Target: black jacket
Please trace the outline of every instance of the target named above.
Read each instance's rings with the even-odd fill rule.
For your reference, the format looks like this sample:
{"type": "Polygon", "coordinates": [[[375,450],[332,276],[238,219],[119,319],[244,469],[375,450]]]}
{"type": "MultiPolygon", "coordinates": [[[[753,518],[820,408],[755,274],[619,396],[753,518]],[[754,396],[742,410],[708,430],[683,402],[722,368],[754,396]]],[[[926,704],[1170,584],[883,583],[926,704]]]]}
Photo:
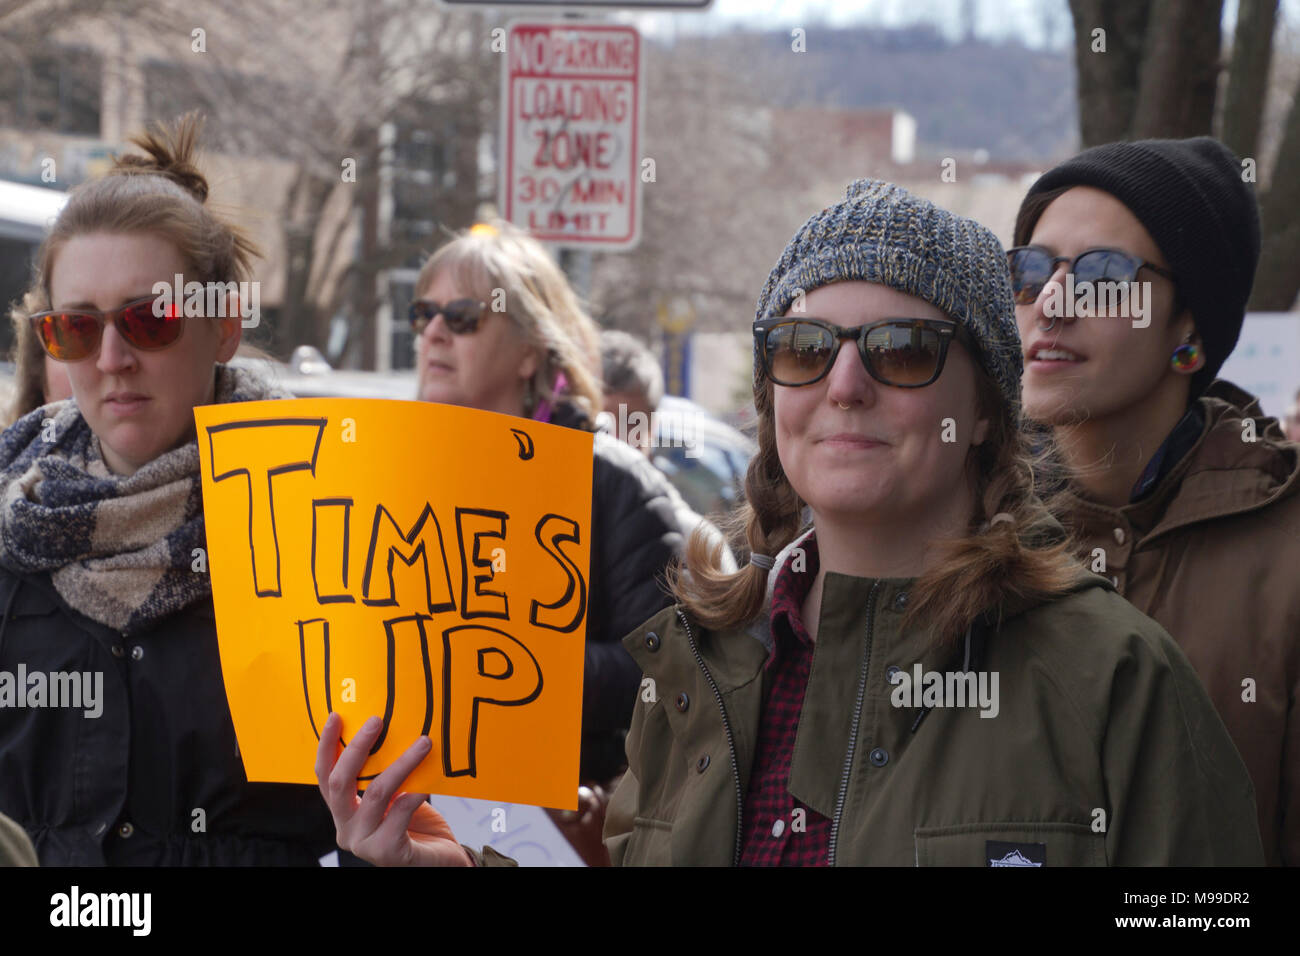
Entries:
{"type": "Polygon", "coordinates": [[[50,672],[103,674],[98,716],[87,716],[86,709],[0,707],[0,812],[24,825],[43,865],[312,865],[337,846],[331,815],[315,786],[246,782],[223,686],[212,605],[201,601],[128,639],[70,608],[55,591],[48,574],[22,575],[0,567],[0,672],[50,672]]]}
{"type": "MultiPolygon", "coordinates": [[[[606,782],[625,763],[624,740],[640,686],[641,670],[621,644],[621,639],[672,601],[662,584],[663,572],[670,560],[683,548],[684,538],[676,507],[677,495],[665,476],[640,453],[613,437],[598,432],[594,437],[592,538],[583,699],[582,779],[606,782]]],[[[591,423],[570,405],[560,405],[551,423],[591,431],[591,423]]]]}

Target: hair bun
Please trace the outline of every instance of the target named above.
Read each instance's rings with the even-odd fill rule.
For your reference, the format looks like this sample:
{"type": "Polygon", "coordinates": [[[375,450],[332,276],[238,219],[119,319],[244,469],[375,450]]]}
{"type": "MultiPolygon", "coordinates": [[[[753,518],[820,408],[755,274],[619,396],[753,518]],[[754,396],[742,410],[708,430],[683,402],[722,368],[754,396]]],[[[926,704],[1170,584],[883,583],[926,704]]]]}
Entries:
{"type": "Polygon", "coordinates": [[[130,142],[144,151],[147,155],[128,154],[116,157],[110,175],[157,175],[168,179],[187,191],[201,204],[206,201],[209,191],[208,183],[194,162],[198,138],[204,121],[199,113],[193,112],[182,117],[172,125],[156,124],[151,130],[131,137],[130,142]]]}

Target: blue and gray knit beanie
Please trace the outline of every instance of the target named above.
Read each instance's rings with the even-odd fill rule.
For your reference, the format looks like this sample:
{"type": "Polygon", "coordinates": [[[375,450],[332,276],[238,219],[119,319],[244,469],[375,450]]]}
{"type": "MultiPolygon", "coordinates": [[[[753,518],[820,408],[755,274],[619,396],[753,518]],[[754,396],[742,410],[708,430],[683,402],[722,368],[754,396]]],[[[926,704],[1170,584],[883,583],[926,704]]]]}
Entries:
{"type": "MultiPolygon", "coordinates": [[[[885,181],[862,179],[849,184],[846,199],[812,216],[788,243],[758,298],[756,318],[782,316],[802,292],[840,281],[862,281],[878,283],[929,302],[966,328],[977,345],[976,361],[995,381],[1015,421],[1019,420],[1023,361],[1004,248],[989,229],[970,219],[958,216],[885,181]]],[[[761,362],[755,353],[755,390],[763,388],[761,362]]]]}

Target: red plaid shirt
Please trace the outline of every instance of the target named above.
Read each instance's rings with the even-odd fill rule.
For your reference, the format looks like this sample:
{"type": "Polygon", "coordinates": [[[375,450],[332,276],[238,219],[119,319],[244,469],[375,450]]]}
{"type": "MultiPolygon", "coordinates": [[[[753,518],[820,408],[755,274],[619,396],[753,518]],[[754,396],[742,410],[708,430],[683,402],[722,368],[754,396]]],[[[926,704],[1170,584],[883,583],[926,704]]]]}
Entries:
{"type": "Polygon", "coordinates": [[[828,865],[831,821],[795,798],[789,793],[789,778],[798,723],[815,647],[802,621],[802,605],[816,577],[819,565],[816,541],[811,533],[802,543],[807,565],[792,571],[793,561],[787,560],[778,573],[771,609],[773,648],[766,665],[770,687],[762,709],[757,747],[743,814],[745,822],[742,849],[742,866],[797,866],[828,865]]]}

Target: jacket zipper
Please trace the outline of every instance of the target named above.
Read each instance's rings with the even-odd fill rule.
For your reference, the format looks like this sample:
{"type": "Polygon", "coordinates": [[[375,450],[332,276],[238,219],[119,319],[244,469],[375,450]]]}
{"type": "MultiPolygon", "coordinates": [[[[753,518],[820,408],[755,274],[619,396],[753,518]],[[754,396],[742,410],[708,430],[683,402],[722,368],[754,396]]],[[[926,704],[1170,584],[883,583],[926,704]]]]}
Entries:
{"type": "Polygon", "coordinates": [[[873,585],[868,601],[867,616],[866,641],[861,661],[855,706],[852,720],[850,736],[844,762],[841,781],[835,807],[829,839],[828,858],[828,866],[835,866],[839,824],[847,793],[859,729],[860,719],[865,693],[865,687],[871,652],[872,634],[876,597],[880,582],[877,580],[873,585]]]}
{"type": "Polygon", "coordinates": [[[742,831],[743,795],[741,789],[733,735],[720,691],[705,664],[697,648],[689,622],[679,607],[677,614],[685,630],[690,648],[713,693],[720,710],[729,750],[733,778],[736,794],[737,821],[733,860],[733,867],[739,867],[741,859],[742,841],[742,831]]]}

